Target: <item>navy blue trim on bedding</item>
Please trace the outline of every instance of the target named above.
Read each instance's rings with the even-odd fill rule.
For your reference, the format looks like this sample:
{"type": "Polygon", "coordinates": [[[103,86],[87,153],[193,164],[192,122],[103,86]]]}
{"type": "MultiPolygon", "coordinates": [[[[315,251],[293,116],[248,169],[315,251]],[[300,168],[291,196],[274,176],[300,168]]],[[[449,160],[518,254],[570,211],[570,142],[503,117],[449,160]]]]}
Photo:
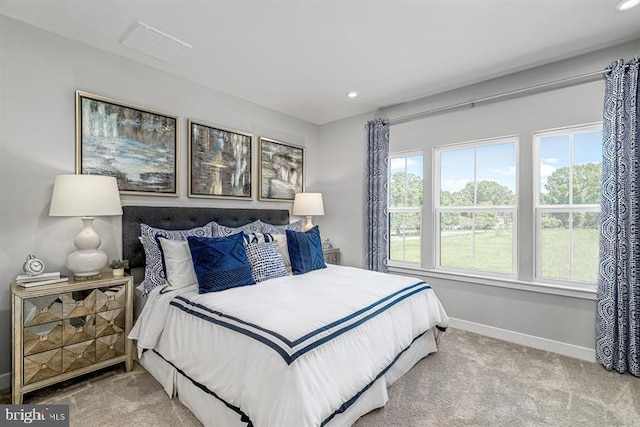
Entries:
{"type": "Polygon", "coordinates": [[[209,308],[180,296],[176,297],[170,304],[185,312],[201,319],[229,329],[247,336],[269,347],[278,353],[288,365],[294,362],[297,358],[327,342],[351,330],[382,313],[403,300],[425,290],[432,288],[422,281],[406,287],[378,300],[370,305],[351,314],[313,331],[293,341],[289,340],[280,334],[276,332],[209,308]],[[336,327],[380,306],[394,297],[396,298],[380,308],[353,323],[349,324],[318,340],[292,353],[293,348],[321,333],[336,327]],[[212,316],[211,315],[222,317],[270,335],[285,344],[289,349],[284,348],[278,343],[249,329],[212,316]],[[398,297],[403,291],[407,293],[398,297]]]}
{"type": "MultiPolygon", "coordinates": [[[[327,424],[337,415],[345,412],[378,380],[388,372],[404,353],[410,349],[415,342],[426,334],[428,330],[415,337],[409,345],[398,353],[394,359],[374,377],[375,378],[371,381],[352,397],[344,403],[320,424],[321,427],[327,424]]],[[[246,422],[248,427],[253,427],[253,424],[248,415],[239,408],[229,403],[202,384],[194,380],[183,371],[170,361],[163,357],[155,348],[153,352],[176,369],[179,373],[193,383],[198,388],[222,402],[226,406],[241,416],[241,422],[246,422]]]]}
{"type": "Polygon", "coordinates": [[[269,334],[281,341],[291,348],[312,337],[326,330],[330,329],[363,313],[407,290],[420,285],[425,284],[427,289],[431,288],[426,282],[421,281],[397,291],[343,318],[315,330],[293,341],[291,341],[277,332],[269,330],[260,326],[209,308],[198,303],[193,302],[181,296],[175,297],[185,303],[209,312],[213,314],[233,320],[269,334]]]}
{"type": "Polygon", "coordinates": [[[321,427],[325,425],[338,414],[343,413],[350,407],[379,379],[386,374],[389,370],[399,359],[406,351],[410,349],[414,342],[426,334],[428,330],[418,335],[418,336],[413,339],[411,343],[404,349],[398,353],[388,366],[383,369],[375,378],[364,387],[350,399],[341,405],[336,411],[323,421],[320,425],[321,427]]]}
{"type": "MultiPolygon", "coordinates": [[[[176,303],[175,299],[169,303],[185,312],[201,319],[229,329],[259,341],[276,351],[285,361],[289,357],[288,353],[279,346],[266,338],[251,331],[241,328],[238,326],[211,317],[207,315],[176,303]]],[[[180,297],[175,298],[179,300],[180,297]]]]}
{"type": "Polygon", "coordinates": [[[346,332],[353,329],[358,326],[376,316],[401,301],[417,293],[427,289],[431,289],[429,285],[415,290],[408,294],[404,295],[398,299],[393,301],[380,309],[356,322],[325,337],[305,347],[292,355],[289,364],[305,353],[312,350],[346,332]]]}
{"type": "Polygon", "coordinates": [[[197,387],[206,393],[212,396],[217,399],[221,402],[227,407],[237,413],[240,417],[241,422],[246,422],[248,427],[253,427],[253,424],[247,414],[243,412],[240,408],[231,404],[223,399],[214,392],[210,390],[202,384],[196,381],[189,376],[182,370],[173,363],[160,354],[157,350],[154,349],[153,352],[176,369],[179,373],[190,381],[197,387]]]}

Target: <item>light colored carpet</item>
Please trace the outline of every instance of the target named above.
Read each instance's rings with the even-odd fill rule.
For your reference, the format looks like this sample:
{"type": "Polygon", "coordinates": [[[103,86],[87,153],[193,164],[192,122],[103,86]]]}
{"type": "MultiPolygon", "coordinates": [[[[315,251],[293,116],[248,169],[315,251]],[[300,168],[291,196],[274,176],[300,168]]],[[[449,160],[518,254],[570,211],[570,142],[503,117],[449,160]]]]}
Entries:
{"type": "MultiPolygon", "coordinates": [[[[599,365],[529,348],[450,328],[441,338],[439,352],[424,359],[389,389],[389,401],[385,407],[367,414],[356,423],[355,427],[499,426],[640,426],[640,378],[607,371],[599,365]]],[[[69,403],[71,426],[201,426],[191,413],[176,399],[170,400],[156,381],[138,365],[133,372],[127,373],[120,367],[28,394],[25,403],[69,403]]]]}

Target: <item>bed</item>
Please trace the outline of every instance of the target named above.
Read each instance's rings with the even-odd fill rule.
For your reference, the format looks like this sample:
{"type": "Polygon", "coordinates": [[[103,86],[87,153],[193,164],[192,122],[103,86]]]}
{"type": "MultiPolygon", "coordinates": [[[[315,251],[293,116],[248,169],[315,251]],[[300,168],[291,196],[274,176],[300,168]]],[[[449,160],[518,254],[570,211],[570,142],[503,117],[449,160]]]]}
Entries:
{"type": "MultiPolygon", "coordinates": [[[[196,285],[175,289],[159,286],[149,293],[130,337],[136,339],[140,364],[158,380],[170,397],[177,397],[205,426],[266,426],[287,427],[352,425],[360,416],[386,403],[388,387],[420,360],[437,349],[436,335],[447,327],[448,317],[430,286],[419,279],[378,273],[350,267],[328,265],[303,274],[278,276],[253,285],[200,294],[196,285]]],[[[141,279],[145,261],[139,237],[141,223],[168,230],[180,230],[203,226],[211,221],[231,228],[256,221],[279,226],[289,224],[288,210],[191,208],[124,207],[123,224],[123,248],[137,282],[141,279]]],[[[143,298],[139,295],[135,305],[142,306],[143,298]]]]}

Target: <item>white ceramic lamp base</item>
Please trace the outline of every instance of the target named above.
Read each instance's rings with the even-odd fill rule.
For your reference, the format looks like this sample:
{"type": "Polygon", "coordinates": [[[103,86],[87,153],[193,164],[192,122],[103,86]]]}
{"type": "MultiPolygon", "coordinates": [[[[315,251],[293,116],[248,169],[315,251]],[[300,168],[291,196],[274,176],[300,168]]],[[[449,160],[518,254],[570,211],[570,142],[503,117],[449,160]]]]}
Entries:
{"type": "Polygon", "coordinates": [[[306,231],[310,230],[314,226],[312,222],[312,216],[306,216],[306,221],[304,225],[302,227],[302,231],[306,231]]]}
{"type": "Polygon", "coordinates": [[[79,232],[74,241],[75,245],[78,249],[67,256],[66,267],[73,272],[75,277],[90,277],[99,275],[106,266],[108,262],[108,257],[106,253],[98,248],[101,243],[100,237],[92,226],[94,217],[82,217],[83,225],[83,229],[79,232]]]}

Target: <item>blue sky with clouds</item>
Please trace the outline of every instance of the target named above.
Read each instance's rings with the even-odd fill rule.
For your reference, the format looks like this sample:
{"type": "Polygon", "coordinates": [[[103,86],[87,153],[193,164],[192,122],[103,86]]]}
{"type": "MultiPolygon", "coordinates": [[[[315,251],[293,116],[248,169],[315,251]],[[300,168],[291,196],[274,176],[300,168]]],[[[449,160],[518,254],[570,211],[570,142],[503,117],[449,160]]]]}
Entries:
{"type": "MultiPolygon", "coordinates": [[[[509,142],[473,148],[463,148],[441,152],[441,177],[442,189],[453,192],[458,191],[468,182],[472,182],[474,175],[474,150],[476,150],[476,172],[478,180],[492,180],[515,191],[516,181],[516,151],[515,144],[509,142]]],[[[544,185],[548,177],[558,168],[569,166],[571,157],[570,144],[570,139],[568,135],[544,137],[540,139],[540,170],[541,190],[544,191],[544,185]]],[[[601,163],[602,131],[574,133],[573,154],[573,164],[596,163],[601,163]]]]}
{"type": "MultiPolygon", "coordinates": [[[[540,158],[540,188],[541,192],[545,192],[545,186],[547,179],[556,169],[569,166],[571,162],[571,145],[569,135],[559,135],[540,138],[539,158],[540,158]]],[[[580,133],[574,134],[573,143],[573,165],[577,165],[589,163],[602,163],[602,131],[594,131],[596,132],[580,133]]]]}
{"type": "MultiPolygon", "coordinates": [[[[499,144],[495,144],[473,148],[463,148],[441,152],[441,177],[442,189],[453,192],[458,191],[464,187],[467,182],[472,182],[474,175],[474,150],[476,150],[476,172],[478,180],[493,180],[515,191],[516,181],[516,148],[514,143],[507,142],[499,144]]],[[[543,193],[546,180],[556,169],[568,166],[570,162],[570,139],[568,135],[542,137],[540,141],[540,171],[541,189],[543,193]]],[[[596,163],[601,163],[602,131],[574,133],[573,156],[573,164],[596,163]]],[[[391,174],[405,170],[423,178],[423,155],[416,155],[405,158],[392,158],[389,165],[391,174]]]]}
{"type": "Polygon", "coordinates": [[[516,168],[516,152],[515,143],[511,142],[477,147],[478,148],[464,148],[453,150],[441,151],[441,181],[443,190],[454,192],[463,188],[467,182],[474,182],[474,155],[476,159],[476,180],[493,180],[515,191],[516,178],[515,174],[516,168]]]}
{"type": "Polygon", "coordinates": [[[394,158],[390,159],[389,167],[391,175],[397,172],[403,172],[407,167],[407,172],[411,173],[423,178],[423,155],[416,155],[414,156],[408,156],[405,164],[405,158],[394,158]]]}

